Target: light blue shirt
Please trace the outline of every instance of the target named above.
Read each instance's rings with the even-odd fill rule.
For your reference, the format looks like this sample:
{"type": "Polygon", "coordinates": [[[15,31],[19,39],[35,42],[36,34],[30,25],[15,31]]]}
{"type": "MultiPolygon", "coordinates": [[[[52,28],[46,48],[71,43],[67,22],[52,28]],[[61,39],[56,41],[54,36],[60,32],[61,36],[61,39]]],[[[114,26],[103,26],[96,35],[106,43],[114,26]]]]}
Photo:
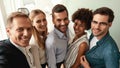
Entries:
{"type": "Polygon", "coordinates": [[[46,52],[47,56],[48,68],[57,68],[56,65],[56,63],[62,62],[65,58],[66,52],[67,52],[68,38],[68,32],[65,33],[67,33],[67,37],[61,32],[55,28],[51,33],[50,32],[46,40],[46,52]]]}

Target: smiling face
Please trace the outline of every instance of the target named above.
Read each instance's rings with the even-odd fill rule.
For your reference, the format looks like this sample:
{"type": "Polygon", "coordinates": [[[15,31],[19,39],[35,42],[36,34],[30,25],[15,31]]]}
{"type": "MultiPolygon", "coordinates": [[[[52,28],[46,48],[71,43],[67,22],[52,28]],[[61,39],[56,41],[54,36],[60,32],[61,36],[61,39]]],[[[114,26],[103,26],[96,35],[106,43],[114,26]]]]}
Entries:
{"type": "Polygon", "coordinates": [[[8,27],[6,28],[8,36],[9,36],[12,41],[16,44],[20,46],[25,47],[29,45],[29,41],[31,37],[32,33],[32,25],[29,19],[25,17],[17,17],[15,18],[14,18],[12,22],[11,27],[8,27]]]}
{"type": "Polygon", "coordinates": [[[47,23],[46,16],[42,13],[40,13],[34,17],[33,21],[33,25],[37,30],[39,32],[43,32],[47,30],[47,23]]]}
{"type": "Polygon", "coordinates": [[[68,28],[69,20],[68,19],[68,15],[66,11],[65,10],[62,12],[56,13],[55,11],[53,21],[55,27],[60,31],[63,33],[67,33],[66,32],[68,28]]]}
{"type": "Polygon", "coordinates": [[[108,22],[109,16],[105,15],[96,14],[93,16],[93,20],[91,24],[91,28],[93,35],[97,37],[99,39],[100,39],[104,36],[105,36],[109,29],[112,24],[111,22],[108,22]]]}
{"type": "Polygon", "coordinates": [[[80,37],[81,36],[86,33],[85,32],[86,27],[84,22],[80,22],[82,21],[76,19],[74,22],[74,26],[73,26],[75,34],[76,34],[76,36],[80,37]]]}

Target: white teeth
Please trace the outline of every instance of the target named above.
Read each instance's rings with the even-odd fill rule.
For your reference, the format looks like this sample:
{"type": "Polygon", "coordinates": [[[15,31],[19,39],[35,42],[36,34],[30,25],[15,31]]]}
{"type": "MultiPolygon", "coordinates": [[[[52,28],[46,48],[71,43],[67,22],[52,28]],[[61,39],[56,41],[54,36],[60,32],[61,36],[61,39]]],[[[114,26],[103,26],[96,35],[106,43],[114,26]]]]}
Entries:
{"type": "Polygon", "coordinates": [[[24,41],[30,40],[27,38],[23,38],[24,41]]]}
{"type": "Polygon", "coordinates": [[[95,32],[99,32],[99,30],[94,30],[95,32]]]}
{"type": "Polygon", "coordinates": [[[101,31],[99,30],[93,30],[94,33],[99,33],[101,31]]]}
{"type": "Polygon", "coordinates": [[[75,32],[80,32],[76,30],[75,32]]]}

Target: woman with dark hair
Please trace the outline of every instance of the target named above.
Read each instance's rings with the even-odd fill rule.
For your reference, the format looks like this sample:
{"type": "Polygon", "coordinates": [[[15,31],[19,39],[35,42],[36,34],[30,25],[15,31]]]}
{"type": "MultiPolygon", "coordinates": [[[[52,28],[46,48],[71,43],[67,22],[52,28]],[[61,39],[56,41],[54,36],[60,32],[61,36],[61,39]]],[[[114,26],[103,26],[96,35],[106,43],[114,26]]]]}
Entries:
{"type": "Polygon", "coordinates": [[[65,62],[65,68],[79,68],[80,66],[80,57],[85,54],[86,50],[87,51],[89,47],[89,42],[87,36],[87,32],[86,34],[85,30],[89,30],[90,28],[90,26],[92,18],[92,11],[88,9],[84,8],[80,8],[82,9],[78,9],[72,16],[72,21],[74,22],[74,26],[73,26],[75,34],[75,38],[74,36],[73,40],[68,47],[68,49],[65,62]]]}

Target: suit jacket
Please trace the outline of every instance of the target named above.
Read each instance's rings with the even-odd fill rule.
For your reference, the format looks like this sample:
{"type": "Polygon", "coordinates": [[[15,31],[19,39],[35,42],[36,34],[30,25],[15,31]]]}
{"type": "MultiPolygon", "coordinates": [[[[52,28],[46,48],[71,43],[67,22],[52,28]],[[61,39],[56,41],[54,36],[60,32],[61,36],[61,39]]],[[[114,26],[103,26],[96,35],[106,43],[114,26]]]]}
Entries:
{"type": "Polygon", "coordinates": [[[30,68],[30,67],[24,54],[10,42],[9,38],[8,40],[1,41],[0,44],[0,68],[30,68]]]}

